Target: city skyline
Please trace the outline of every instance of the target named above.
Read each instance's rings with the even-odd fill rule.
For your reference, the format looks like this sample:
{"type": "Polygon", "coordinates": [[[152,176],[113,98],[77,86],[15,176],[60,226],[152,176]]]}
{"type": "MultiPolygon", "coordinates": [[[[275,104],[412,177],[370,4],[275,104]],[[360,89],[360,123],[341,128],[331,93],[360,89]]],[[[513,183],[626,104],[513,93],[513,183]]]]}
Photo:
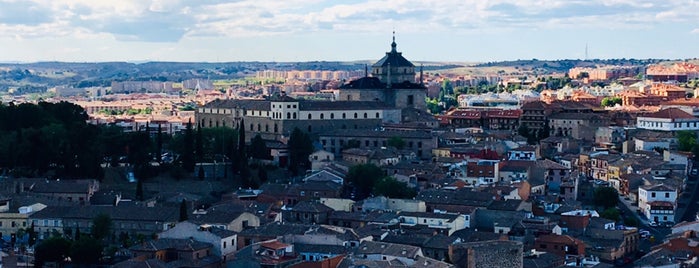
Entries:
{"type": "Polygon", "coordinates": [[[637,1],[621,0],[575,1],[554,0],[542,1],[423,1],[391,0],[385,1],[355,0],[339,3],[318,0],[262,1],[243,0],[234,2],[213,0],[201,1],[157,0],[149,1],[102,1],[40,0],[26,1],[0,0],[0,42],[4,43],[0,55],[0,62],[69,61],[84,62],[119,61],[197,61],[216,62],[239,61],[339,61],[374,60],[381,57],[381,51],[390,51],[391,34],[395,30],[399,50],[413,61],[479,62],[537,58],[542,60],[600,58],[660,58],[667,59],[696,58],[695,45],[699,40],[699,27],[696,23],[699,1],[637,1]]]}

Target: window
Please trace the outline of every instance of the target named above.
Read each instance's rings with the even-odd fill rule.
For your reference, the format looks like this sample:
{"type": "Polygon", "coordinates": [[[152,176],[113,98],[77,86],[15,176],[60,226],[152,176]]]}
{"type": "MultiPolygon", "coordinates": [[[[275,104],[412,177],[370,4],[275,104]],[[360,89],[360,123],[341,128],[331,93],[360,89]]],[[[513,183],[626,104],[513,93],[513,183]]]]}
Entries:
{"type": "Polygon", "coordinates": [[[312,118],[312,114],[309,113],[308,115],[308,119],[311,120],[312,118]]]}
{"type": "Polygon", "coordinates": [[[346,115],[344,112],[342,115],[342,119],[346,119],[346,115]]]}
{"type": "Polygon", "coordinates": [[[409,95],[407,98],[407,104],[410,105],[414,105],[414,97],[413,95],[409,95]]]}
{"type": "Polygon", "coordinates": [[[364,113],[364,118],[367,119],[368,118],[368,114],[366,113],[364,113]]]}
{"type": "Polygon", "coordinates": [[[285,118],[290,119],[291,119],[291,113],[289,112],[287,112],[287,117],[285,118]]]}
{"type": "Polygon", "coordinates": [[[380,116],[381,115],[377,112],[376,114],[376,118],[379,118],[380,116]]]}
{"type": "Polygon", "coordinates": [[[321,113],[320,115],[320,119],[324,119],[324,114],[321,113]]]}
{"type": "Polygon", "coordinates": [[[670,193],[665,193],[665,198],[669,198],[670,197],[670,193]]]}
{"type": "Polygon", "coordinates": [[[654,192],[652,192],[651,195],[651,197],[655,198],[656,197],[656,193],[654,192]]]}
{"type": "Polygon", "coordinates": [[[225,240],[223,243],[223,248],[225,249],[227,247],[227,243],[225,240]]]}
{"type": "Polygon", "coordinates": [[[358,114],[356,113],[354,113],[354,118],[357,119],[358,118],[358,114]]]}

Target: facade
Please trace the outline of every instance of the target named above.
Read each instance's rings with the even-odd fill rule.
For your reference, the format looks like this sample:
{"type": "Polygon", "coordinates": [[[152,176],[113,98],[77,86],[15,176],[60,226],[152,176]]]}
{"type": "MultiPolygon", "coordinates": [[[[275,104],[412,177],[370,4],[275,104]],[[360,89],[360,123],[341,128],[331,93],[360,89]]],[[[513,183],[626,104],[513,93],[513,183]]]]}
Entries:
{"type": "Polygon", "coordinates": [[[639,187],[638,204],[640,211],[651,221],[658,222],[674,222],[674,212],[678,195],[677,190],[666,185],[660,184],[656,185],[639,187]]]}
{"type": "Polygon", "coordinates": [[[328,151],[337,155],[341,154],[343,146],[349,144],[350,140],[357,140],[360,144],[359,148],[364,149],[380,149],[383,147],[388,147],[388,140],[395,137],[400,137],[405,143],[403,150],[407,150],[413,152],[417,158],[424,159],[430,157],[431,151],[437,147],[437,139],[431,133],[418,131],[373,130],[346,129],[346,130],[339,129],[325,132],[319,134],[319,139],[324,150],[328,151]]]}
{"type": "Polygon", "coordinates": [[[237,246],[237,236],[235,232],[214,227],[207,225],[199,225],[186,221],[179,223],[173,228],[158,234],[159,239],[167,238],[178,239],[192,239],[200,242],[204,242],[213,245],[213,250],[212,254],[218,256],[222,257],[225,262],[228,256],[236,252],[237,246]]]}
{"type": "Polygon", "coordinates": [[[699,130],[699,118],[696,117],[678,108],[668,108],[657,112],[637,117],[637,121],[636,126],[641,129],[655,130],[660,131],[673,131],[690,130],[694,131],[699,130]]]}
{"type": "Polygon", "coordinates": [[[289,137],[294,128],[313,134],[334,129],[373,129],[379,127],[384,122],[400,122],[400,111],[380,102],[348,101],[316,101],[298,100],[285,96],[268,100],[216,100],[208,103],[199,109],[196,115],[198,127],[230,127],[234,128],[243,123],[246,131],[253,134],[245,136],[253,137],[258,133],[263,139],[272,140],[280,140],[284,137],[289,137]]]}
{"type": "Polygon", "coordinates": [[[535,249],[548,252],[564,257],[569,255],[578,256],[585,256],[585,243],[582,241],[573,237],[566,235],[560,235],[548,234],[546,235],[542,235],[536,238],[535,243],[535,249]]]}
{"type": "Polygon", "coordinates": [[[561,136],[572,137],[576,139],[589,139],[594,136],[598,127],[603,127],[609,125],[609,119],[600,115],[592,113],[559,113],[549,116],[550,136],[561,136]]]}

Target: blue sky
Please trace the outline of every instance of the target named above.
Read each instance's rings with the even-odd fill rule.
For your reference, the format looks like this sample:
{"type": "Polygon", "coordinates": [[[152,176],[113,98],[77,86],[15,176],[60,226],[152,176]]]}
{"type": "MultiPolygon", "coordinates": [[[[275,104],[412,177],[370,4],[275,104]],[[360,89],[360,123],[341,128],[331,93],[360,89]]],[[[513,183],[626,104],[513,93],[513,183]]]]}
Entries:
{"type": "Polygon", "coordinates": [[[308,0],[236,0],[230,1],[208,0],[0,0],[0,61],[144,61],[253,61],[376,60],[390,49],[391,33],[395,29],[399,50],[412,61],[427,61],[477,62],[522,59],[567,59],[584,58],[587,43],[589,58],[697,58],[699,44],[699,0],[669,0],[661,1],[639,0],[446,0],[386,0],[382,1],[364,0],[338,1],[308,0]]]}

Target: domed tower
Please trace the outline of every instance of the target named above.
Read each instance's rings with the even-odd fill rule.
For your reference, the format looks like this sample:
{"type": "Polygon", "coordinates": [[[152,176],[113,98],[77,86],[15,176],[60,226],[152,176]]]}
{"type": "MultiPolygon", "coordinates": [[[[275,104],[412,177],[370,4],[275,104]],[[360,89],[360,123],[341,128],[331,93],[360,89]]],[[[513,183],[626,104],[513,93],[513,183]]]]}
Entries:
{"type": "Polygon", "coordinates": [[[397,45],[395,41],[395,33],[394,31],[393,40],[391,44],[391,51],[386,53],[386,55],[374,64],[372,66],[372,76],[379,78],[381,82],[385,83],[389,86],[406,82],[411,83],[415,83],[415,65],[401,55],[403,54],[397,51],[397,45]]]}

